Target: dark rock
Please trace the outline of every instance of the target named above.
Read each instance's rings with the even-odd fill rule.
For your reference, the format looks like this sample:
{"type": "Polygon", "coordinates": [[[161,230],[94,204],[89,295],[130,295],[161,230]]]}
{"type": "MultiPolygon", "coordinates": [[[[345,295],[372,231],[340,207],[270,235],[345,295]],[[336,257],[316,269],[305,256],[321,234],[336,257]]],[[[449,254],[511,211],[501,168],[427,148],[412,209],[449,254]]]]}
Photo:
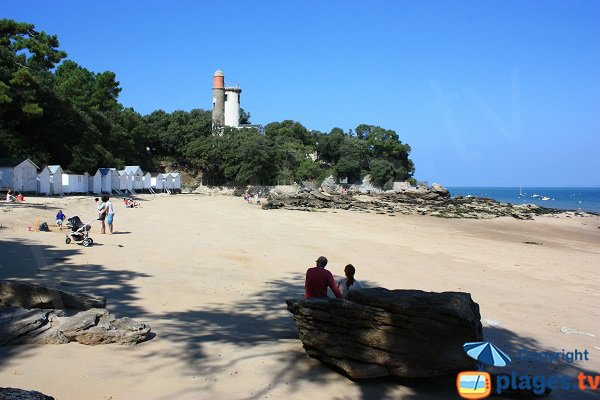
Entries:
{"type": "Polygon", "coordinates": [[[92,309],[80,312],[71,316],[66,316],[63,310],[43,310],[37,309],[27,310],[20,308],[0,308],[0,345],[15,344],[61,344],[73,342],[90,345],[113,343],[131,345],[147,340],[150,330],[148,325],[125,318],[118,319],[105,309],[92,309]]]}
{"type": "Polygon", "coordinates": [[[415,290],[390,290],[376,288],[350,292],[348,299],[312,300],[299,299],[285,300],[298,328],[299,336],[307,353],[312,357],[340,368],[353,379],[371,378],[386,376],[417,377],[432,377],[474,368],[474,361],[464,353],[462,346],[465,342],[478,341],[483,338],[478,305],[472,301],[470,294],[457,292],[432,293],[415,290]]]}
{"type": "Polygon", "coordinates": [[[460,196],[451,199],[448,190],[440,185],[434,184],[431,189],[423,187],[406,189],[401,191],[367,195],[356,192],[341,195],[331,188],[325,194],[315,190],[304,189],[294,193],[278,193],[270,195],[267,202],[262,205],[262,209],[271,209],[282,208],[299,210],[327,208],[380,213],[392,213],[430,215],[445,218],[456,218],[487,219],[501,217],[512,217],[517,219],[530,220],[537,215],[562,213],[562,210],[550,209],[528,204],[516,205],[498,202],[492,199],[460,196]]]}
{"type": "Polygon", "coordinates": [[[30,391],[21,389],[13,388],[0,388],[0,400],[54,400],[54,397],[48,396],[39,392],[35,391],[30,391]]]}
{"type": "Polygon", "coordinates": [[[104,308],[107,300],[103,297],[90,294],[77,294],[33,284],[25,282],[21,282],[9,280],[2,280],[0,283],[0,307],[20,307],[29,309],[33,308],[50,309],[64,309],[87,310],[93,308],[104,308]]]}

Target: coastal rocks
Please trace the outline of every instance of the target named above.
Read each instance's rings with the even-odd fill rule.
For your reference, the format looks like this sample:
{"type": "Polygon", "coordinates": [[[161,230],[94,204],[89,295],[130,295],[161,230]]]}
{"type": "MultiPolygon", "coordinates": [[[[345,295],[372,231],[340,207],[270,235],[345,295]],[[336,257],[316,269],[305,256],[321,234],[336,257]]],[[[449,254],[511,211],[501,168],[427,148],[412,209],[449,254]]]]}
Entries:
{"type": "Polygon", "coordinates": [[[337,184],[333,176],[332,177],[331,175],[326,178],[323,181],[321,185],[321,189],[324,193],[331,194],[337,194],[341,193],[341,185],[337,184]]]}
{"type": "Polygon", "coordinates": [[[444,218],[456,218],[487,219],[499,217],[509,217],[526,220],[531,220],[535,215],[563,213],[561,210],[540,207],[531,204],[515,205],[507,203],[502,203],[486,198],[460,196],[451,198],[448,190],[441,185],[433,184],[432,188],[420,187],[410,187],[404,190],[386,192],[381,194],[365,193],[350,189],[344,194],[339,194],[309,190],[299,190],[294,194],[269,196],[267,202],[263,204],[262,209],[273,209],[282,208],[307,211],[326,208],[369,212],[381,214],[428,215],[444,218]]]}
{"type": "Polygon", "coordinates": [[[444,187],[443,186],[436,183],[432,183],[432,185],[430,189],[431,192],[437,194],[439,197],[448,198],[450,197],[450,194],[448,190],[444,187]]]}
{"type": "Polygon", "coordinates": [[[105,344],[112,343],[128,345],[133,345],[147,339],[150,329],[148,325],[125,318],[118,319],[105,309],[92,309],[80,312],[68,317],[63,310],[49,310],[35,309],[27,310],[19,308],[7,307],[9,308],[0,308],[0,345],[27,344],[61,344],[73,342],[89,345],[105,344]]]}
{"type": "Polygon", "coordinates": [[[54,400],[54,397],[48,396],[36,391],[30,391],[21,389],[13,388],[4,388],[0,387],[0,400],[54,400]]]}
{"type": "Polygon", "coordinates": [[[59,344],[73,342],[90,345],[112,343],[132,345],[147,339],[151,329],[148,325],[126,318],[117,318],[105,309],[106,298],[90,294],[77,294],[23,282],[4,280],[0,282],[0,345],[17,344],[59,344]]]}
{"type": "Polygon", "coordinates": [[[29,283],[7,280],[0,280],[0,307],[20,307],[28,309],[32,308],[51,309],[64,309],[87,310],[93,308],[104,308],[107,300],[103,297],[90,294],[77,294],[41,286],[29,283]]]}
{"type": "Polygon", "coordinates": [[[347,299],[313,300],[298,299],[286,300],[288,310],[292,313],[303,345],[309,356],[340,368],[352,379],[358,379],[388,376],[413,377],[432,377],[474,368],[474,361],[464,353],[462,346],[465,342],[481,340],[483,336],[478,305],[472,301],[470,294],[459,292],[432,293],[415,290],[389,290],[380,288],[351,291],[347,299]]]}

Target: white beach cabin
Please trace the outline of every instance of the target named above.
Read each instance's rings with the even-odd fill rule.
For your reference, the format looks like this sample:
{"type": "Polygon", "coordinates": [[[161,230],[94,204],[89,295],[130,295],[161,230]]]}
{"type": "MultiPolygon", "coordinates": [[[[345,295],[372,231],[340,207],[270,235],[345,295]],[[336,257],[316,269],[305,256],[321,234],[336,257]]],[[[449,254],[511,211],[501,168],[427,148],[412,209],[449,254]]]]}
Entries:
{"type": "Polygon", "coordinates": [[[163,190],[167,191],[172,192],[174,188],[174,179],[172,175],[173,174],[167,173],[166,174],[162,174],[163,178],[163,190]]]}
{"type": "Polygon", "coordinates": [[[37,193],[41,194],[50,195],[50,170],[47,166],[42,169],[42,171],[38,173],[37,182],[37,193]]]}
{"type": "Polygon", "coordinates": [[[133,187],[132,185],[133,190],[143,190],[144,186],[143,182],[144,176],[142,169],[138,166],[125,166],[125,171],[129,173],[133,183],[133,187]]]}
{"type": "Polygon", "coordinates": [[[158,173],[153,173],[155,174],[151,174],[151,187],[155,190],[163,190],[164,183],[164,179],[162,174],[158,173]]]}
{"type": "Polygon", "coordinates": [[[33,193],[37,192],[38,184],[38,169],[37,165],[28,159],[23,160],[0,160],[0,190],[5,190],[12,189],[19,192],[26,192],[33,193]]]}
{"type": "Polygon", "coordinates": [[[43,168],[41,172],[37,175],[37,192],[41,194],[50,195],[62,195],[63,193],[62,182],[63,172],[62,168],[58,165],[51,165],[43,168]]]}
{"type": "Polygon", "coordinates": [[[112,190],[119,187],[119,176],[115,168],[99,168],[94,176],[93,185],[93,192],[97,194],[106,193],[112,194],[112,190]]]}
{"type": "Polygon", "coordinates": [[[152,176],[150,172],[148,172],[144,175],[143,180],[143,189],[149,192],[152,187],[152,176]]]}
{"type": "Polygon", "coordinates": [[[62,182],[63,170],[60,165],[49,165],[48,168],[50,171],[50,178],[49,182],[50,186],[50,195],[63,195],[62,182]]]}
{"type": "Polygon", "coordinates": [[[180,173],[176,172],[172,172],[171,175],[173,179],[173,188],[178,191],[181,191],[181,177],[180,173]]]}
{"type": "Polygon", "coordinates": [[[71,174],[63,173],[62,177],[62,181],[63,193],[85,193],[89,192],[89,175],[86,171],[83,175],[77,174],[71,174]]]}
{"type": "Polygon", "coordinates": [[[123,170],[119,170],[118,172],[119,178],[119,186],[118,188],[114,188],[112,189],[117,189],[122,192],[125,193],[131,190],[132,189],[132,185],[131,176],[127,171],[123,170]]]}

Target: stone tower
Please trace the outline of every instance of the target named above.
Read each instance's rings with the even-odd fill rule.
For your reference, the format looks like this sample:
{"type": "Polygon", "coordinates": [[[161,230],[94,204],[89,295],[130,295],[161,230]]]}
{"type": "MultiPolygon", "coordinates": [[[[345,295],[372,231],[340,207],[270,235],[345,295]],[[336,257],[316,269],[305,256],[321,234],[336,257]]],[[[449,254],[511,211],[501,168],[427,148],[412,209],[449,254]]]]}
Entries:
{"type": "Polygon", "coordinates": [[[212,123],[213,127],[221,127],[225,125],[225,98],[224,75],[221,70],[217,70],[213,77],[213,100],[212,119],[212,123]]]}

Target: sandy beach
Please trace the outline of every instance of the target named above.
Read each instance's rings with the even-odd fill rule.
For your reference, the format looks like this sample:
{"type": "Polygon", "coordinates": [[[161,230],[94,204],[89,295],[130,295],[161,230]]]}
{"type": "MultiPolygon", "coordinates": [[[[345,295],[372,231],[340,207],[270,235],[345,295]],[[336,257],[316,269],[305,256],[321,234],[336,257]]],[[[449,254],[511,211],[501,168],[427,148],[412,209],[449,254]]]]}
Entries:
{"type": "MultiPolygon", "coordinates": [[[[116,198],[115,235],[101,235],[97,221],[90,233],[95,243],[89,248],[64,242],[65,234],[52,225],[58,210],[86,221],[96,217],[93,197],[28,198],[26,202],[40,207],[0,206],[0,279],[16,279],[48,284],[73,292],[89,292],[108,297],[107,308],[121,318],[125,316],[150,324],[154,336],[150,340],[133,347],[114,345],[87,346],[78,344],[0,347],[0,386],[37,390],[61,400],[76,399],[430,399],[457,398],[452,376],[447,380],[379,380],[355,383],[305,354],[284,299],[303,296],[304,274],[320,254],[329,257],[328,269],[337,277],[342,277],[344,264],[351,263],[357,268],[356,278],[368,286],[433,291],[467,291],[480,306],[485,336],[514,358],[522,348],[538,351],[589,350],[590,361],[532,365],[522,362],[514,367],[535,373],[576,376],[579,372],[600,375],[600,245],[600,217],[546,216],[528,222],[505,217],[491,220],[463,220],[418,216],[391,216],[345,211],[304,212],[287,210],[262,210],[259,205],[245,203],[241,198],[191,195],[159,196],[139,196],[143,208],[125,210],[122,200],[116,198]],[[52,232],[30,232],[25,229],[37,220],[49,222],[52,232]]],[[[564,393],[559,390],[551,398],[599,398],[599,391],[564,393]]]]}

